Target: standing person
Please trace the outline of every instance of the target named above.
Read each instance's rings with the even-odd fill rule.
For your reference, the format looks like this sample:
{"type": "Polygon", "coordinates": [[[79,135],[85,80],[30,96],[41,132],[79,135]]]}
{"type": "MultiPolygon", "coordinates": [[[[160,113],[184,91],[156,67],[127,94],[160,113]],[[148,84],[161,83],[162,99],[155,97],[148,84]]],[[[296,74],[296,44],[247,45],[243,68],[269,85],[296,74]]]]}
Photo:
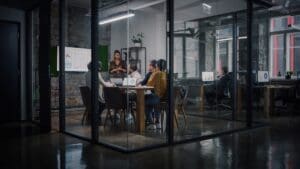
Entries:
{"type": "MultiPolygon", "coordinates": [[[[99,122],[101,125],[101,115],[103,111],[105,108],[105,102],[104,98],[103,87],[110,87],[114,86],[114,84],[110,82],[106,82],[103,78],[100,71],[101,71],[101,62],[99,62],[98,76],[99,80],[99,95],[98,99],[99,103],[99,122]]],[[[88,67],[88,71],[85,75],[86,83],[86,87],[87,85],[90,89],[91,92],[91,73],[92,75],[91,68],[91,63],[90,63],[86,66],[88,67]]]]}
{"type": "Polygon", "coordinates": [[[160,110],[157,110],[157,105],[160,104],[160,99],[161,99],[165,96],[167,88],[167,78],[166,69],[165,64],[166,66],[165,60],[159,59],[161,60],[158,60],[156,69],[151,75],[147,83],[147,86],[151,86],[155,89],[150,93],[152,94],[148,94],[145,96],[146,104],[146,114],[149,125],[149,129],[159,129],[161,128],[160,117],[160,110]]]}
{"type": "Polygon", "coordinates": [[[109,71],[112,76],[119,77],[123,77],[127,71],[126,69],[126,65],[123,60],[122,60],[120,51],[119,50],[115,50],[113,56],[113,61],[110,62],[110,66],[109,71]]]}

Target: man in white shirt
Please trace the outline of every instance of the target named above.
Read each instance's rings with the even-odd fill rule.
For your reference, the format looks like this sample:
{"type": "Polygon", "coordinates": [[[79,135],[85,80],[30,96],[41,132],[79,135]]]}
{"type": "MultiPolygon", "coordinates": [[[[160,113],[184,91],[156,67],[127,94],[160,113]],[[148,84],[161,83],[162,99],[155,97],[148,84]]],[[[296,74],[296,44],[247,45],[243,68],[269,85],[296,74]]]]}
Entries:
{"type": "Polygon", "coordinates": [[[136,83],[138,84],[143,80],[141,75],[138,71],[137,69],[137,65],[135,64],[130,64],[129,70],[130,74],[129,76],[132,78],[135,78],[136,79],[136,83]]]}

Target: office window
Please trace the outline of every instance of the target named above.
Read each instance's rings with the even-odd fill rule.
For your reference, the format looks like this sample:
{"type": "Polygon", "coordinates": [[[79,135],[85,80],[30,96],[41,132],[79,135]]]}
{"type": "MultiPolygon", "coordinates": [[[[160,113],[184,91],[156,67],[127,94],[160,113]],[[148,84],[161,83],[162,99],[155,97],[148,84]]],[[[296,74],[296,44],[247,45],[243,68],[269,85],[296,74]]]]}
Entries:
{"type": "Polygon", "coordinates": [[[186,69],[187,77],[193,78],[194,77],[199,77],[199,43],[198,39],[188,38],[186,38],[186,62],[186,69]]]}
{"type": "Polygon", "coordinates": [[[286,57],[287,63],[286,62],[287,67],[287,71],[291,71],[296,73],[299,71],[300,71],[300,37],[300,33],[289,33],[287,36],[287,55],[287,59],[286,57]]]}
{"type": "Polygon", "coordinates": [[[299,53],[300,35],[298,25],[300,22],[300,16],[283,16],[281,17],[271,18],[270,23],[270,30],[271,34],[270,39],[270,67],[271,77],[276,78],[284,77],[287,71],[292,71],[294,76],[299,70],[299,53]]]}
{"type": "Polygon", "coordinates": [[[217,39],[216,48],[216,72],[219,73],[221,72],[222,67],[227,67],[229,71],[232,71],[232,27],[230,24],[229,26],[222,29],[217,30],[216,39],[217,39]]]}
{"type": "Polygon", "coordinates": [[[284,54],[284,36],[283,34],[279,34],[277,35],[272,35],[271,38],[271,49],[270,47],[271,53],[271,67],[272,77],[279,77],[285,74],[286,72],[286,70],[284,62],[285,61],[284,54]]]}

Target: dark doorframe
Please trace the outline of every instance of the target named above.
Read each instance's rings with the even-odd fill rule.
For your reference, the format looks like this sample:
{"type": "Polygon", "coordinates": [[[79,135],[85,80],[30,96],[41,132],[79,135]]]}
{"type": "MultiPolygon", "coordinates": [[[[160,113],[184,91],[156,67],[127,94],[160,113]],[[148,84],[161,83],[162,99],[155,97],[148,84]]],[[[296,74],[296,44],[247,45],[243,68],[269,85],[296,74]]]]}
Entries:
{"type": "MultiPolygon", "coordinates": [[[[10,24],[16,26],[17,26],[16,36],[17,38],[17,62],[17,80],[16,78],[17,84],[17,89],[15,97],[17,103],[13,105],[16,106],[16,109],[12,111],[16,113],[10,116],[7,116],[8,119],[2,121],[5,122],[12,122],[21,121],[21,96],[20,98],[21,92],[21,87],[20,82],[21,84],[20,78],[21,80],[20,63],[20,49],[21,45],[20,36],[20,23],[18,22],[9,21],[5,20],[0,20],[0,23],[5,24],[10,24]]],[[[3,89],[7,87],[3,86],[5,84],[1,84],[1,85],[1,89],[3,87],[3,89]]],[[[12,92],[13,94],[13,90],[8,92],[12,92]]],[[[7,105],[8,107],[11,105],[7,105]]],[[[2,122],[0,119],[0,123],[2,122]]],[[[4,119],[6,118],[5,116],[4,119]]],[[[8,113],[7,111],[6,113],[8,113]]]]}
{"type": "Polygon", "coordinates": [[[40,5],[40,9],[39,22],[40,20],[39,28],[40,32],[39,59],[39,67],[40,97],[40,125],[43,132],[50,132],[51,130],[51,114],[50,99],[51,95],[50,90],[50,39],[51,32],[50,34],[51,25],[50,22],[51,0],[46,0],[40,5]]]}

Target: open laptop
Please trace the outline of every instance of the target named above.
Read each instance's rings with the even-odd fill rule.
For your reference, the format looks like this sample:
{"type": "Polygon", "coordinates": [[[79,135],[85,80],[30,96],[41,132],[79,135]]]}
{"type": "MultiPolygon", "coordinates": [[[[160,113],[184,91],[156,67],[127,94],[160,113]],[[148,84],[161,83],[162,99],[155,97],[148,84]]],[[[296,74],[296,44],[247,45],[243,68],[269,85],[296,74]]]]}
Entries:
{"type": "Polygon", "coordinates": [[[122,85],[125,86],[136,86],[137,82],[137,79],[135,78],[124,78],[123,83],[122,85]]]}
{"type": "Polygon", "coordinates": [[[121,86],[123,82],[123,79],[121,78],[110,78],[110,81],[116,85],[117,86],[121,86]]]}

